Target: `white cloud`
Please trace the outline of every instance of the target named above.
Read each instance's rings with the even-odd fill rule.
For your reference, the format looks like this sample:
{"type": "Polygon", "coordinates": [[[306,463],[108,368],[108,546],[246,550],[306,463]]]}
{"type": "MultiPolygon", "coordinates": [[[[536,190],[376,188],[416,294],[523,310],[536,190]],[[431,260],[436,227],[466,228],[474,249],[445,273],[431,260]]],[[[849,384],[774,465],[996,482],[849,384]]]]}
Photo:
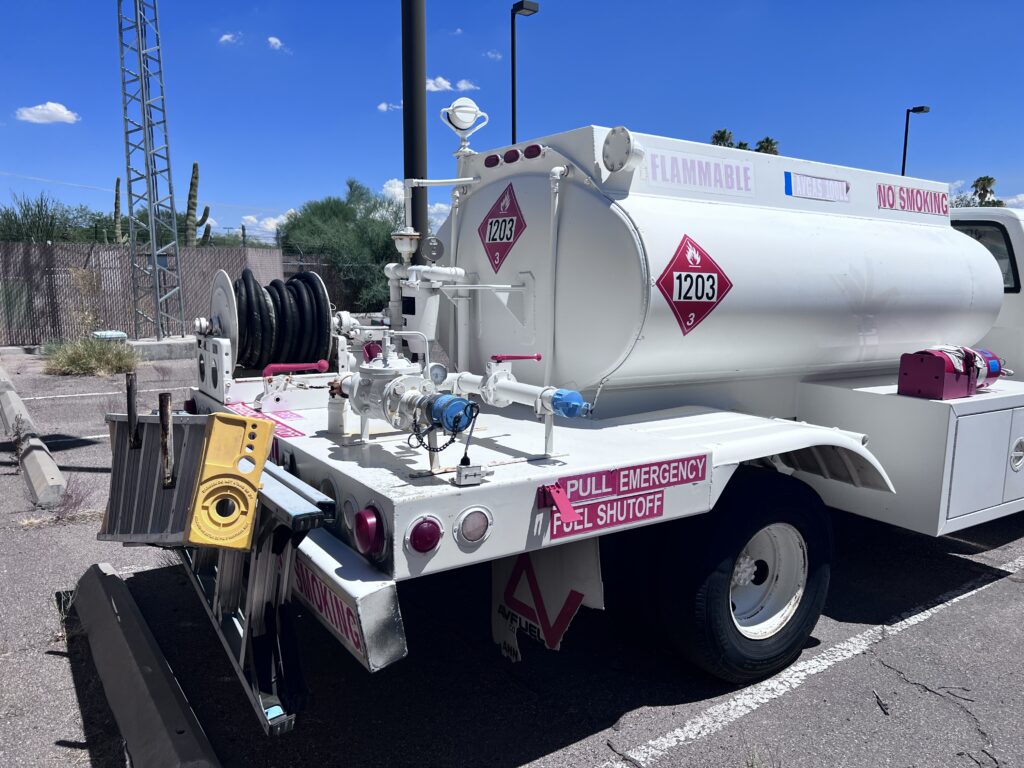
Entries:
{"type": "Polygon", "coordinates": [[[429,92],[440,92],[453,90],[451,82],[442,76],[438,76],[434,78],[427,78],[426,83],[426,90],[429,92]]]}
{"type": "Polygon", "coordinates": [[[384,101],[377,104],[376,109],[381,112],[387,112],[394,111],[402,109],[402,101],[397,104],[384,101]]]}
{"type": "Polygon", "coordinates": [[[431,230],[436,232],[440,227],[449,215],[451,206],[447,203],[439,202],[428,205],[428,214],[431,230]]]}
{"type": "Polygon", "coordinates": [[[1024,193],[1021,193],[1008,198],[1005,198],[1004,201],[1007,207],[1020,208],[1024,208],[1024,193]]]}
{"type": "Polygon", "coordinates": [[[43,104],[30,107],[22,107],[17,109],[15,115],[18,120],[26,122],[39,124],[60,123],[74,124],[82,118],[62,104],[48,101],[43,104]]]}
{"type": "Polygon", "coordinates": [[[218,42],[223,45],[241,44],[242,32],[232,32],[230,33],[226,33],[221,35],[218,42]]]}
{"type": "MultiPolygon", "coordinates": [[[[208,216],[206,224],[215,229],[219,227],[219,224],[216,219],[208,216]]],[[[204,226],[205,228],[205,223],[204,226]]]]}
{"type": "Polygon", "coordinates": [[[462,92],[466,91],[470,91],[479,90],[479,86],[467,79],[460,79],[456,85],[457,90],[462,92]]]}
{"type": "Polygon", "coordinates": [[[495,49],[491,49],[483,53],[482,55],[490,60],[497,61],[501,60],[503,56],[501,52],[495,49]]]}
{"type": "Polygon", "coordinates": [[[274,50],[282,50],[284,47],[283,43],[280,38],[274,36],[270,36],[267,38],[267,42],[270,48],[274,50]]]}
{"type": "Polygon", "coordinates": [[[404,183],[401,179],[393,178],[386,181],[382,186],[381,193],[387,198],[400,202],[404,202],[404,183]]]}
{"type": "Polygon", "coordinates": [[[253,234],[258,237],[265,236],[271,236],[275,234],[277,230],[288,218],[297,212],[292,208],[278,216],[265,217],[261,219],[253,215],[248,215],[241,217],[241,224],[245,225],[247,229],[247,234],[253,234]]]}
{"type": "Polygon", "coordinates": [[[463,34],[463,30],[461,27],[457,27],[451,34],[456,36],[461,35],[463,34]]]}
{"type": "Polygon", "coordinates": [[[949,182],[950,193],[954,195],[959,193],[965,191],[965,180],[962,179],[949,182]]]}

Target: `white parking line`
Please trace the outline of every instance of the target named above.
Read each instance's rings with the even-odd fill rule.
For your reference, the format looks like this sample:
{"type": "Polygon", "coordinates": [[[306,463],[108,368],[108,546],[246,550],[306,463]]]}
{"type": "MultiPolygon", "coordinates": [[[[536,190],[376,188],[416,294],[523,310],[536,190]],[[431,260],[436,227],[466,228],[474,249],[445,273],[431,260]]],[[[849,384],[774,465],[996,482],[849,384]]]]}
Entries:
{"type": "MultiPolygon", "coordinates": [[[[967,591],[959,590],[948,592],[929,604],[916,607],[891,623],[874,626],[803,661],[799,661],[774,677],[744,689],[725,702],[710,707],[678,728],[625,752],[627,759],[604,762],[600,768],[634,768],[647,765],[672,751],[718,732],[739,719],[800,686],[809,678],[862,653],[886,638],[900,633],[925,621],[946,608],[968,598],[1001,581],[982,577],[966,585],[967,591]]],[[[1011,575],[1024,567],[1024,555],[997,567],[1011,575]]]]}
{"type": "MultiPolygon", "coordinates": [[[[22,401],[57,399],[84,397],[93,397],[119,395],[125,395],[124,391],[116,391],[112,392],[100,392],[78,393],[39,396],[21,397],[22,401]]],[[[139,390],[139,393],[150,393],[188,389],[190,385],[139,390]]]]}

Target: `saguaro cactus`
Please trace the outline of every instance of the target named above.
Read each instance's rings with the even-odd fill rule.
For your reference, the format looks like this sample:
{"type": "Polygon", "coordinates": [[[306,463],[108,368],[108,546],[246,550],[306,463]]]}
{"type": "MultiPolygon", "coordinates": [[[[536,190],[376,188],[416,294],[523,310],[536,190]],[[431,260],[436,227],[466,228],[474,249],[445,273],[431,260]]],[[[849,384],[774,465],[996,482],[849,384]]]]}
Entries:
{"type": "MultiPolygon", "coordinates": [[[[194,247],[196,243],[196,235],[197,229],[206,225],[210,211],[209,206],[205,206],[201,217],[197,222],[196,213],[198,199],[199,169],[198,162],[193,162],[192,172],[189,190],[185,223],[185,245],[194,247]]],[[[208,236],[204,231],[203,244],[208,243],[208,236]]]]}

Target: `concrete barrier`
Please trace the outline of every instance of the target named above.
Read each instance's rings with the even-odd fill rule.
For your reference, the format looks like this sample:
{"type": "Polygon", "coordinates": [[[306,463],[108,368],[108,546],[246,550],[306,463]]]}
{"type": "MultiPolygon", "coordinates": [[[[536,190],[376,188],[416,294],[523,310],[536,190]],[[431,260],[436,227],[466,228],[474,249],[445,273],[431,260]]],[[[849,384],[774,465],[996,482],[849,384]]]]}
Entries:
{"type": "Polygon", "coordinates": [[[6,432],[12,439],[33,503],[42,506],[54,506],[59,502],[67,488],[66,481],[48,449],[39,436],[35,424],[6,372],[0,367],[0,415],[6,432]]]}
{"type": "Polygon", "coordinates": [[[108,563],[91,565],[79,581],[73,603],[88,637],[94,663],[115,720],[125,741],[133,765],[151,768],[219,768],[220,764],[210,744],[161,650],[126,585],[108,563]]]}
{"type": "Polygon", "coordinates": [[[196,356],[197,341],[194,335],[184,336],[168,337],[158,341],[153,338],[148,339],[130,340],[126,343],[133,348],[140,361],[191,359],[196,356]]]}

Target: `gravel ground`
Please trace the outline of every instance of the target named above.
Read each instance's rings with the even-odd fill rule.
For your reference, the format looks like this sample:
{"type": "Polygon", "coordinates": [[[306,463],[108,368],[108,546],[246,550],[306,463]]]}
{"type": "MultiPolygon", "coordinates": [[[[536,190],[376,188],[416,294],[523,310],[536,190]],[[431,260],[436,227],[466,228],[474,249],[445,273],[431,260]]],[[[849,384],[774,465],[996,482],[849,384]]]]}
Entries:
{"type": "MultiPolygon", "coordinates": [[[[103,413],[122,409],[121,377],[60,379],[43,376],[37,358],[4,352],[1,359],[70,480],[70,502],[55,515],[34,511],[7,446],[0,459],[0,654],[6,664],[0,694],[0,766],[124,765],[123,748],[73,613],[63,622],[61,607],[88,564],[107,560],[124,575],[225,766],[587,766],[620,765],[765,767],[787,766],[1024,766],[1023,624],[1021,614],[1024,516],[1014,516],[947,538],[931,539],[837,513],[836,564],[826,612],[798,663],[773,680],[743,690],[709,678],[676,659],[660,642],[658,629],[615,604],[605,612],[581,611],[557,654],[523,643],[524,664],[507,664],[489,641],[489,570],[478,566],[400,585],[411,657],[371,677],[312,620],[302,617],[299,626],[312,702],[293,733],[274,740],[264,737],[186,579],[164,552],[97,542],[95,536],[110,474],[103,413]]],[[[155,407],[157,389],[171,389],[179,402],[193,374],[191,362],[145,364],[138,374],[143,408],[155,407]]],[[[645,594],[651,585],[640,563],[634,588],[645,594]]]]}

